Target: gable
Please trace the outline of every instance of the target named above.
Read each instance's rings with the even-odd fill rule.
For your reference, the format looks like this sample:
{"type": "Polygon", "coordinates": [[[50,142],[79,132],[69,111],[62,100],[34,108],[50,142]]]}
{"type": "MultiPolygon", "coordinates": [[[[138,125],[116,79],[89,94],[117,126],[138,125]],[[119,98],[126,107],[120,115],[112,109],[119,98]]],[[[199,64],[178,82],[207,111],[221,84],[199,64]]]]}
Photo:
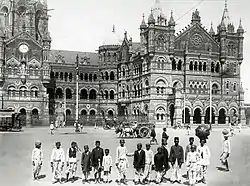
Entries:
{"type": "Polygon", "coordinates": [[[189,52],[190,51],[194,51],[213,52],[219,52],[219,43],[203,28],[202,28],[200,24],[194,24],[179,35],[175,38],[175,48],[178,49],[184,50],[186,41],[188,41],[186,46],[189,52]]]}

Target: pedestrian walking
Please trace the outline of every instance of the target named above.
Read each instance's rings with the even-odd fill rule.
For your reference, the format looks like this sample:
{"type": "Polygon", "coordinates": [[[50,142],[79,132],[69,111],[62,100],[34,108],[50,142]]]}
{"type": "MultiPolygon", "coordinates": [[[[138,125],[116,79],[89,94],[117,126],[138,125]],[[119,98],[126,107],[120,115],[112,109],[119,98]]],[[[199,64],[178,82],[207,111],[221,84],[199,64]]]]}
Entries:
{"type": "Polygon", "coordinates": [[[157,150],[157,152],[154,157],[154,166],[153,166],[156,173],[156,184],[160,184],[162,180],[162,176],[164,169],[164,156],[162,152],[162,147],[158,147],[157,150]]]}
{"type": "Polygon", "coordinates": [[[35,147],[32,152],[32,157],[33,173],[33,178],[34,180],[38,180],[39,178],[39,174],[42,166],[43,160],[43,153],[41,149],[41,143],[40,141],[36,141],[35,143],[35,147]]]}
{"type": "Polygon", "coordinates": [[[191,128],[190,123],[186,123],[185,126],[187,130],[187,135],[190,135],[191,131],[191,128]]]}
{"type": "Polygon", "coordinates": [[[165,128],[163,128],[162,137],[162,139],[164,139],[168,140],[169,136],[167,134],[167,129],[165,128]]]}
{"type": "MultiPolygon", "coordinates": [[[[195,152],[197,149],[197,145],[194,144],[194,137],[189,137],[189,143],[186,147],[185,154],[185,161],[187,161],[187,156],[188,152],[191,152],[191,147],[194,146],[195,148],[195,152]]],[[[187,179],[188,177],[188,170],[187,172],[187,179]]]]}
{"type": "Polygon", "coordinates": [[[61,184],[62,182],[62,173],[64,165],[65,160],[65,156],[64,151],[61,147],[61,143],[60,142],[56,142],[55,146],[56,146],[52,151],[51,157],[50,159],[52,170],[53,175],[52,178],[52,182],[53,184],[57,182],[58,180],[61,184]]]}
{"type": "Polygon", "coordinates": [[[101,177],[102,167],[104,152],[102,148],[100,146],[100,141],[96,141],[95,144],[97,146],[93,149],[91,154],[92,156],[92,160],[91,160],[93,168],[94,168],[94,175],[95,183],[100,183],[101,181],[101,177]]]}
{"type": "Polygon", "coordinates": [[[143,183],[150,183],[151,181],[151,177],[152,167],[154,163],[154,155],[152,149],[151,151],[151,147],[150,144],[146,144],[145,155],[145,162],[144,177],[143,183]]]}
{"type": "Polygon", "coordinates": [[[154,144],[158,145],[158,143],[156,137],[155,125],[153,125],[153,127],[151,131],[150,136],[153,138],[150,140],[150,144],[156,143],[154,144]]]}
{"type": "Polygon", "coordinates": [[[206,178],[208,166],[210,163],[210,152],[209,148],[206,143],[206,139],[202,139],[201,137],[200,141],[200,145],[197,147],[197,151],[199,155],[198,168],[197,181],[206,184],[206,178]]]}
{"type": "Polygon", "coordinates": [[[237,127],[238,127],[239,134],[240,133],[242,128],[242,125],[239,120],[237,127]]]}
{"type": "Polygon", "coordinates": [[[172,146],[170,150],[170,154],[169,161],[170,161],[172,166],[172,170],[171,183],[174,183],[175,181],[179,183],[181,183],[181,167],[184,162],[184,152],[182,146],[179,145],[179,137],[174,137],[174,145],[172,146]]]}
{"type": "Polygon", "coordinates": [[[91,153],[90,153],[88,145],[85,145],[84,148],[84,152],[82,154],[81,161],[82,173],[83,171],[82,181],[83,185],[85,182],[89,183],[89,180],[88,179],[90,174],[91,168],[91,153]]]}
{"type": "Polygon", "coordinates": [[[199,155],[196,150],[196,146],[193,144],[191,145],[190,146],[190,150],[187,154],[186,161],[186,165],[188,173],[187,175],[188,175],[189,184],[190,186],[194,186],[196,182],[197,170],[197,164],[199,160],[199,155]]]}
{"type": "Polygon", "coordinates": [[[127,168],[129,167],[129,163],[128,162],[127,156],[134,156],[130,154],[129,154],[127,149],[125,145],[125,141],[126,140],[122,139],[120,141],[120,146],[117,147],[116,152],[116,159],[115,163],[117,168],[118,186],[119,184],[120,186],[122,181],[126,186],[127,184],[127,179],[126,181],[127,173],[127,168]]]}
{"type": "Polygon", "coordinates": [[[168,145],[166,138],[163,138],[162,141],[162,147],[161,145],[162,149],[162,152],[164,160],[163,165],[164,163],[164,167],[161,177],[163,178],[161,178],[162,180],[160,181],[164,181],[164,177],[169,169],[170,169],[169,162],[169,155],[167,147],[167,143],[168,145]]]}
{"type": "Polygon", "coordinates": [[[55,123],[51,122],[50,127],[50,134],[53,135],[54,135],[54,129],[55,131],[54,125],[54,124],[55,123]]]}
{"type": "Polygon", "coordinates": [[[105,154],[103,158],[103,162],[104,178],[104,183],[109,183],[110,181],[110,177],[112,165],[112,158],[110,154],[109,155],[110,150],[109,149],[105,149],[105,154]]]}
{"type": "Polygon", "coordinates": [[[142,144],[140,143],[137,144],[137,149],[134,153],[134,158],[133,165],[135,169],[135,185],[139,185],[138,184],[143,182],[143,173],[145,166],[145,152],[142,148],[142,144]]]}
{"type": "Polygon", "coordinates": [[[69,176],[71,172],[72,176],[72,179],[71,180],[73,184],[75,180],[75,176],[77,168],[77,160],[76,156],[77,152],[80,152],[79,147],[78,149],[77,143],[73,141],[71,144],[71,147],[67,150],[66,159],[66,163],[67,167],[66,172],[66,182],[70,181],[69,180],[69,176]]]}
{"type": "Polygon", "coordinates": [[[220,159],[222,163],[226,168],[225,171],[229,171],[229,168],[228,159],[231,152],[231,150],[229,138],[230,135],[228,130],[226,129],[225,128],[222,132],[223,136],[224,136],[224,140],[222,148],[222,153],[220,157],[220,159]]]}

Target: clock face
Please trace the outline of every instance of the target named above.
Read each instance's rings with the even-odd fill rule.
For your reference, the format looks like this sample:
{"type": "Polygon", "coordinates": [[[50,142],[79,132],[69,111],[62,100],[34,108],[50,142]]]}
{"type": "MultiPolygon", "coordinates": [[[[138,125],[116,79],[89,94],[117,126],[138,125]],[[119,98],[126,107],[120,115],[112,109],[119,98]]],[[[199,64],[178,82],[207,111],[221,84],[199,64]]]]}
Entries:
{"type": "Polygon", "coordinates": [[[27,53],[29,49],[29,47],[25,44],[21,44],[19,47],[19,51],[22,53],[27,53]]]}

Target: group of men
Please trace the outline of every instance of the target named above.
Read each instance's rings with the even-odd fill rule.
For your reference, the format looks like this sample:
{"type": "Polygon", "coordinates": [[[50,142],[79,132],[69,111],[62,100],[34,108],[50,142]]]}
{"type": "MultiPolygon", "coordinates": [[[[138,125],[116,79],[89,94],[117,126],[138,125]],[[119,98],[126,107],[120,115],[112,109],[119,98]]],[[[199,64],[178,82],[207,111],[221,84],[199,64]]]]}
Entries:
{"type": "MultiPolygon", "coordinates": [[[[174,137],[174,145],[171,146],[169,154],[168,151],[168,136],[164,128],[162,136],[162,142],[161,146],[157,148],[157,152],[154,154],[149,143],[146,145],[144,150],[141,143],[137,143],[137,149],[134,153],[129,153],[125,144],[125,139],[120,139],[120,146],[117,147],[116,152],[115,164],[117,172],[117,181],[119,185],[122,183],[127,184],[127,172],[129,165],[128,157],[133,157],[133,165],[135,172],[135,176],[134,181],[135,185],[140,184],[147,184],[154,180],[157,185],[166,180],[165,176],[169,170],[172,170],[170,181],[172,183],[176,182],[181,184],[181,170],[184,163],[185,163],[189,182],[191,186],[198,182],[206,183],[206,177],[208,165],[210,164],[210,151],[206,143],[206,139],[200,139],[200,145],[196,146],[194,143],[194,137],[189,137],[189,143],[184,151],[183,147],[179,145],[179,137],[174,137]],[[153,169],[157,174],[152,174],[153,169]]],[[[71,147],[67,149],[66,157],[60,142],[55,142],[55,147],[52,151],[50,162],[52,170],[52,183],[63,182],[62,177],[64,167],[66,162],[65,182],[72,181],[73,183],[76,179],[77,162],[78,162],[76,153],[81,153],[81,166],[83,175],[82,178],[82,183],[90,182],[89,177],[91,171],[94,171],[94,179],[95,183],[100,183],[102,172],[103,174],[103,183],[109,183],[112,166],[112,158],[109,149],[104,150],[100,146],[100,141],[96,141],[95,144],[96,147],[90,152],[89,148],[86,144],[83,151],[80,150],[76,142],[71,142],[71,147]],[[72,178],[69,178],[71,173],[72,178]]],[[[32,153],[33,174],[34,180],[38,180],[43,161],[43,153],[41,149],[41,142],[37,141],[34,149],[32,153]]],[[[223,133],[225,140],[223,144],[223,152],[221,155],[221,163],[226,166],[226,171],[229,171],[228,163],[228,159],[230,152],[229,131],[223,129],[223,133]]]]}

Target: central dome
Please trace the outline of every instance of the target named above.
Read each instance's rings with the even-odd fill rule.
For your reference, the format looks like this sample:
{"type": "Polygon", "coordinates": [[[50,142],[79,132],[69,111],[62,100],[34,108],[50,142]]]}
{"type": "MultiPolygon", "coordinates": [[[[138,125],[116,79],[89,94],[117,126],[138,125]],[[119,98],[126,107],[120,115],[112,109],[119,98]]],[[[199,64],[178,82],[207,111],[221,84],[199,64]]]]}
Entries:
{"type": "Polygon", "coordinates": [[[115,31],[115,27],[113,24],[113,28],[112,33],[107,34],[107,35],[104,40],[102,44],[105,45],[120,45],[122,44],[122,40],[118,35],[118,33],[117,35],[115,31]]]}

